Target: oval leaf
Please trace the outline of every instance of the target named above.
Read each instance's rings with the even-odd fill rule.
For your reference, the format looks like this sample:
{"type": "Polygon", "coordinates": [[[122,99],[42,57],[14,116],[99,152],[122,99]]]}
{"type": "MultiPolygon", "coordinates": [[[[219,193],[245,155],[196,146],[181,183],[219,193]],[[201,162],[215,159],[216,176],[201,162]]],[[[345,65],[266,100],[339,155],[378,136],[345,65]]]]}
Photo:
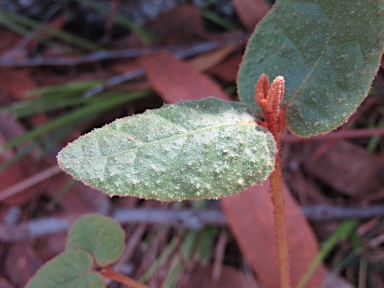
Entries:
{"type": "Polygon", "coordinates": [[[85,287],[101,288],[105,287],[102,275],[94,271],[90,271],[93,265],[93,259],[89,253],[82,251],[69,251],[61,254],[45,264],[27,284],[26,288],[53,288],[51,287],[62,288],[85,287]]]}
{"type": "Polygon", "coordinates": [[[67,242],[66,251],[73,250],[82,250],[91,254],[94,258],[96,263],[101,266],[106,266],[116,261],[122,253],[124,249],[124,232],[119,223],[111,218],[103,216],[99,214],[87,214],[76,221],[69,230],[67,242]]]}
{"type": "Polygon", "coordinates": [[[257,109],[254,100],[254,86],[262,73],[268,74],[270,80],[279,75],[284,76],[286,81],[286,90],[283,103],[287,103],[287,126],[295,135],[308,136],[329,132],[344,123],[366,96],[379,65],[384,40],[383,29],[384,25],[381,0],[365,1],[360,0],[348,1],[318,0],[309,1],[279,0],[272,10],[257,27],[249,42],[238,76],[238,85],[240,98],[246,103],[257,109]]]}
{"type": "Polygon", "coordinates": [[[265,179],[273,170],[276,149],[273,137],[268,131],[256,124],[249,108],[241,103],[229,102],[214,98],[208,98],[198,101],[184,101],[155,110],[150,110],[141,115],[123,118],[83,136],[67,146],[58,154],[58,161],[61,167],[75,178],[110,195],[133,196],[169,201],[174,200],[209,198],[220,198],[243,190],[248,187],[265,179]]]}

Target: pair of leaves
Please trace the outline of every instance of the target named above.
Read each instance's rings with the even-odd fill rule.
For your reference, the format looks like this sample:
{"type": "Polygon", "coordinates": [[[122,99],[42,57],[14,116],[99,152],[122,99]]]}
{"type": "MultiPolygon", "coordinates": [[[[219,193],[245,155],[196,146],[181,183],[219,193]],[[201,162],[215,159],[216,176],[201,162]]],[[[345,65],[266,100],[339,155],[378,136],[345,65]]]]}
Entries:
{"type": "MultiPolygon", "coordinates": [[[[272,172],[276,150],[273,138],[269,132],[255,123],[252,110],[241,104],[210,98],[204,100],[182,102],[136,116],[121,119],[80,138],[63,149],[58,156],[59,165],[75,178],[110,195],[133,196],[169,201],[174,200],[208,198],[219,198],[235,193],[263,180],[272,172]]],[[[240,98],[260,115],[260,109],[254,102],[254,86],[262,73],[266,73],[272,80],[277,75],[285,76],[286,90],[283,102],[286,106],[287,126],[293,133],[302,136],[309,136],[328,132],[336,128],[348,119],[367,94],[373,78],[378,68],[384,40],[383,29],[384,25],[381,0],[359,0],[347,1],[315,0],[310,1],[294,0],[280,0],[258,26],[249,43],[239,72],[238,85],[240,98]]]]}
{"type": "Polygon", "coordinates": [[[75,222],[69,231],[65,252],[61,254],[45,264],[28,283],[26,288],[48,288],[57,287],[61,288],[84,287],[105,287],[103,278],[101,274],[92,270],[94,263],[101,267],[106,266],[116,261],[120,256],[124,248],[124,232],[118,222],[108,217],[97,214],[88,214],[75,222]]]}

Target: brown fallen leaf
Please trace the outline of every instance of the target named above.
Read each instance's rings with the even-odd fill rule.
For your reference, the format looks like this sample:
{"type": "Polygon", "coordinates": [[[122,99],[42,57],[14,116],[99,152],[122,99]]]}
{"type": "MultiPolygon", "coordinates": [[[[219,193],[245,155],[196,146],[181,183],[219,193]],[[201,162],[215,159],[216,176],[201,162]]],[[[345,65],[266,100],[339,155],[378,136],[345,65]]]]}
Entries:
{"type": "MultiPolygon", "coordinates": [[[[384,184],[379,175],[379,171],[382,167],[380,157],[370,153],[364,149],[347,141],[341,140],[335,142],[321,155],[313,159],[309,159],[305,166],[309,172],[340,192],[350,196],[357,196],[375,192],[381,188],[384,184]]],[[[319,145],[312,144],[314,156],[319,145]]]]}
{"type": "MultiPolygon", "coordinates": [[[[68,17],[66,14],[67,14],[67,11],[64,9],[59,12],[61,13],[56,14],[54,18],[50,19],[45,25],[45,27],[47,27],[59,30],[63,30],[63,27],[67,21],[68,17]]],[[[50,34],[43,31],[39,31],[38,35],[44,37],[50,38],[51,36],[50,34]]]]}
{"type": "MultiPolygon", "coordinates": [[[[7,188],[23,180],[26,176],[26,174],[19,163],[14,163],[8,167],[0,173],[0,192],[7,188]]],[[[20,205],[27,201],[30,196],[26,197],[20,197],[18,194],[17,196],[11,197],[4,201],[7,205],[20,205]]],[[[14,155],[9,155],[8,150],[7,153],[3,153],[0,157],[0,163],[4,163],[5,161],[10,159],[14,155]]],[[[1,145],[2,140],[0,144],[1,145]]]]}
{"type": "MultiPolygon", "coordinates": [[[[30,175],[32,171],[28,169],[29,165],[33,166],[30,159],[23,158],[17,162],[12,164],[0,173],[0,194],[4,190],[22,181],[30,175]]],[[[14,118],[10,116],[2,115],[0,118],[0,145],[4,144],[9,140],[18,136],[25,132],[21,126],[14,118]]],[[[15,195],[10,197],[5,200],[1,201],[3,204],[10,205],[21,205],[30,199],[31,196],[35,194],[35,189],[25,189],[22,194],[15,195]]],[[[0,163],[3,163],[13,158],[15,154],[12,150],[8,150],[0,153],[0,163]]]]}
{"type": "MultiPolygon", "coordinates": [[[[256,185],[238,194],[227,197],[221,200],[222,209],[226,216],[230,228],[243,254],[249,262],[260,280],[267,288],[279,288],[280,286],[277,259],[277,248],[273,215],[273,209],[269,192],[269,182],[265,181],[262,185],[256,185]]],[[[286,189],[284,191],[286,206],[287,236],[291,278],[291,284],[294,288],[310,266],[312,259],[318,254],[318,246],[317,241],[309,225],[304,217],[301,213],[298,205],[294,199],[286,189]]],[[[320,266],[305,287],[310,288],[320,287],[324,278],[324,267],[320,266]]]]}
{"type": "Polygon", "coordinates": [[[232,0],[235,9],[240,19],[243,24],[249,31],[253,31],[256,25],[267,13],[270,9],[269,3],[265,0],[232,0]]]}
{"type": "Polygon", "coordinates": [[[354,286],[346,281],[345,279],[335,274],[328,272],[327,273],[326,278],[325,280],[322,288],[353,288],[354,286]]]}
{"type": "Polygon", "coordinates": [[[197,70],[201,71],[205,71],[210,68],[218,64],[223,61],[223,59],[227,58],[233,51],[241,45],[241,44],[237,43],[233,43],[235,44],[228,45],[199,55],[189,61],[189,64],[196,68],[197,70]]]}
{"type": "Polygon", "coordinates": [[[158,53],[160,54],[146,55],[141,56],[139,61],[145,69],[147,78],[153,87],[161,96],[165,102],[171,103],[175,103],[181,100],[199,100],[206,97],[212,96],[226,100],[230,100],[230,98],[214,80],[208,76],[200,72],[184,61],[176,59],[169,53],[158,53]]]}
{"type": "Polygon", "coordinates": [[[113,71],[117,73],[124,73],[135,70],[141,68],[140,62],[136,61],[129,60],[127,61],[122,60],[112,64],[109,68],[113,71]]]}
{"type": "Polygon", "coordinates": [[[7,256],[5,260],[5,269],[7,273],[8,278],[18,287],[24,287],[27,282],[37,271],[43,264],[42,260],[30,244],[23,241],[13,243],[9,250],[7,256]]]}
{"type": "MultiPolygon", "coordinates": [[[[2,27],[1,29],[0,27],[0,33],[2,41],[1,40],[0,47],[0,56],[2,56],[8,51],[14,47],[14,46],[24,37],[12,31],[2,27]]],[[[23,55],[16,55],[17,58],[22,58],[19,56],[25,57],[26,51],[23,50],[21,54],[23,55]]]]}
{"type": "Polygon", "coordinates": [[[236,54],[229,57],[222,62],[215,66],[209,69],[208,72],[224,80],[228,81],[233,82],[237,80],[237,75],[242,59],[243,56],[240,54],[236,54]]]}
{"type": "Polygon", "coordinates": [[[26,97],[28,90],[32,89],[36,87],[36,83],[32,76],[32,70],[29,68],[20,69],[6,68],[0,68],[0,85],[1,89],[9,93],[12,93],[17,99],[22,100],[26,97]]]}
{"type": "MultiPolygon", "coordinates": [[[[87,188],[83,184],[79,183],[74,183],[62,197],[60,198],[59,203],[61,209],[69,214],[83,214],[93,212],[97,212],[97,207],[95,207],[85,199],[82,196],[82,190],[87,188]]],[[[66,185],[67,181],[71,180],[71,177],[63,173],[61,173],[48,180],[46,187],[45,194],[53,198],[57,195],[62,188],[66,185]]],[[[102,195],[102,193],[93,192],[97,193],[102,195]]],[[[95,194],[94,197],[98,197],[95,194]]]]}
{"type": "Polygon", "coordinates": [[[157,36],[156,42],[164,45],[168,45],[175,44],[194,35],[199,35],[205,38],[205,34],[203,27],[203,22],[200,13],[199,9],[195,6],[191,4],[181,4],[161,15],[153,24],[149,26],[149,29],[155,31],[157,36]]]}
{"type": "MultiPolygon", "coordinates": [[[[305,177],[301,169],[299,168],[294,170],[292,169],[289,174],[289,178],[288,180],[291,190],[298,194],[299,201],[301,205],[315,204],[332,205],[332,202],[324,196],[321,192],[320,188],[312,181],[307,177],[305,177]]],[[[297,154],[292,157],[297,157],[297,154]]]]}
{"type": "Polygon", "coordinates": [[[212,275],[213,267],[211,266],[206,267],[206,266],[199,267],[190,277],[191,280],[193,279],[193,281],[188,281],[188,283],[182,288],[193,288],[197,287],[202,288],[251,288],[247,283],[247,281],[245,273],[235,268],[230,266],[224,265],[222,268],[222,272],[218,280],[219,281],[212,281],[212,275]]]}
{"type": "Polygon", "coordinates": [[[14,287],[8,280],[3,277],[0,277],[0,288],[14,288],[14,287]]]}
{"type": "Polygon", "coordinates": [[[47,235],[39,238],[39,244],[36,248],[38,253],[40,254],[43,259],[50,259],[56,256],[64,251],[66,246],[67,236],[67,232],[65,231],[66,232],[53,233],[55,234],[47,235]]]}

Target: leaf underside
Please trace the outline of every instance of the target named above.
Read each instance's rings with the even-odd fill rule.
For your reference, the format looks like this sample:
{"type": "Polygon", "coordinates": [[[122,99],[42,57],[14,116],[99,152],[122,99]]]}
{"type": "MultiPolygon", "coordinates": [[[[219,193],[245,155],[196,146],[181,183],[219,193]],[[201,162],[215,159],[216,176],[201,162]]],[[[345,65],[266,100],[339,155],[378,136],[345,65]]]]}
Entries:
{"type": "Polygon", "coordinates": [[[310,136],[328,132],[336,128],[345,122],[367,95],[372,81],[378,69],[383,48],[384,37],[383,32],[383,0],[362,0],[344,1],[322,0],[303,1],[293,0],[279,0],[272,10],[257,27],[248,44],[239,73],[238,82],[239,95],[242,100],[253,107],[259,114],[261,111],[254,102],[254,87],[261,74],[265,73],[272,79],[279,75],[284,76],[286,81],[286,90],[283,103],[287,103],[287,126],[295,134],[301,136],[310,136]]]}
{"type": "Polygon", "coordinates": [[[110,124],[86,134],[70,144],[61,151],[58,156],[59,165],[75,178],[110,195],[131,196],[156,199],[165,201],[189,199],[220,198],[241,191],[254,184],[262,182],[273,170],[276,147],[273,137],[267,130],[257,125],[249,107],[241,103],[229,102],[214,98],[207,98],[199,101],[184,101],[171,105],[166,105],[159,109],[147,111],[143,114],[119,119],[110,124]]]}

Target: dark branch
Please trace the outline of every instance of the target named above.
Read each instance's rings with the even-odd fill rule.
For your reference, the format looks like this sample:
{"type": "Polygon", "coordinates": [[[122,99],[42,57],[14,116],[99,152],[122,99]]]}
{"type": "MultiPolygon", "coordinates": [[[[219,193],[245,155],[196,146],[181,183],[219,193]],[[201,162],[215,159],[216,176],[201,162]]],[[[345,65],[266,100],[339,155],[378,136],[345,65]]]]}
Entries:
{"type": "Polygon", "coordinates": [[[318,222],[341,220],[352,218],[358,218],[363,219],[380,216],[384,216],[384,205],[380,205],[365,207],[359,207],[355,206],[351,207],[342,207],[323,205],[310,205],[306,206],[302,206],[301,209],[303,213],[309,221],[318,222]]]}
{"type": "Polygon", "coordinates": [[[304,142],[309,141],[332,140],[338,140],[348,138],[357,138],[370,137],[376,135],[384,135],[384,128],[371,128],[369,129],[365,129],[345,130],[335,131],[327,134],[309,137],[304,138],[293,135],[285,135],[281,136],[281,142],[288,143],[304,142]]]}
{"type": "Polygon", "coordinates": [[[168,47],[149,47],[107,51],[101,51],[81,56],[71,57],[63,57],[47,58],[37,57],[28,59],[16,60],[9,59],[5,60],[0,60],[0,66],[24,67],[35,66],[48,66],[52,65],[65,66],[72,66],[87,63],[105,60],[127,58],[132,57],[136,57],[141,55],[158,53],[163,52],[169,52],[175,55],[175,57],[184,58],[238,42],[245,41],[249,35],[239,35],[228,40],[218,41],[209,41],[197,43],[193,45],[184,45],[168,47]]]}

